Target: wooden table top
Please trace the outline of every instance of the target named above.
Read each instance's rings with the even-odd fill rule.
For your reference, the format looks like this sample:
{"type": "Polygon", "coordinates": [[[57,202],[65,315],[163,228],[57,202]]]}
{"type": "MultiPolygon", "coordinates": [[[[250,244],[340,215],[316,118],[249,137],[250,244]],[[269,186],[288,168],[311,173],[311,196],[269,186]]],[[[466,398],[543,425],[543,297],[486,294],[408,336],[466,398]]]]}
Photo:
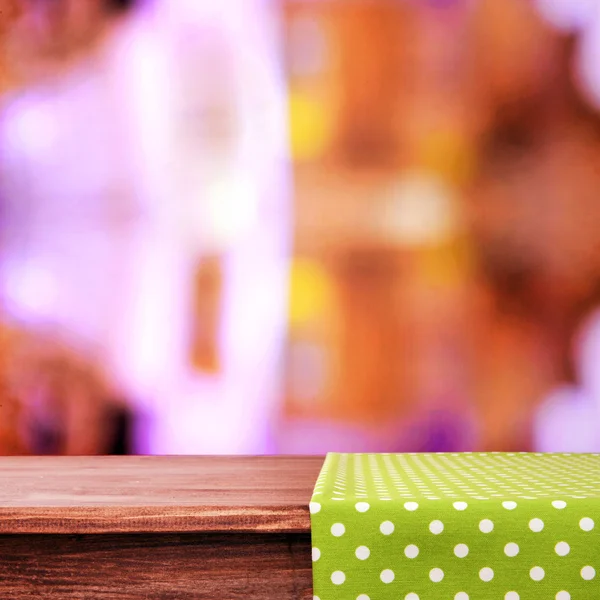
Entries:
{"type": "Polygon", "coordinates": [[[212,457],[20,457],[0,458],[0,534],[47,533],[78,533],[231,532],[289,533],[310,531],[308,504],[323,461],[320,457],[212,457]]]}

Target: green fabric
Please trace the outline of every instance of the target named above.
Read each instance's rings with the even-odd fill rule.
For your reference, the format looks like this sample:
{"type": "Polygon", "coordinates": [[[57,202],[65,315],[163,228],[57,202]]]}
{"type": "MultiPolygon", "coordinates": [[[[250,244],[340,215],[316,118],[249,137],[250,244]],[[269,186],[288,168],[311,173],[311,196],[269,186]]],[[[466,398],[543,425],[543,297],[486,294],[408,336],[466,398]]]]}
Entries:
{"type": "Polygon", "coordinates": [[[481,453],[455,454],[328,454],[310,502],[313,554],[314,600],[600,600],[600,455],[481,453]]]}

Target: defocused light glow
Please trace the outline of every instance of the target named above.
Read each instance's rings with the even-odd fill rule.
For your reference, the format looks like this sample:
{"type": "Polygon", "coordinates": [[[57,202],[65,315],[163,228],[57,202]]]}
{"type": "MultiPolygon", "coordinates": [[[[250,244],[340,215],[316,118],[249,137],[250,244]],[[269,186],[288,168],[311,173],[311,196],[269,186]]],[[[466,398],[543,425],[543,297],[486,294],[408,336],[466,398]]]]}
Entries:
{"type": "Polygon", "coordinates": [[[427,173],[414,173],[405,174],[392,190],[385,206],[378,214],[377,227],[385,238],[394,243],[413,246],[437,244],[448,241],[456,234],[459,227],[459,221],[453,193],[440,179],[427,173]]]}
{"type": "Polygon", "coordinates": [[[589,396],[582,390],[572,386],[564,386],[553,391],[545,401],[541,404],[533,424],[534,449],[541,452],[592,452],[600,450],[600,440],[598,422],[599,411],[597,407],[589,396]]]}
{"type": "MultiPolygon", "coordinates": [[[[579,379],[583,388],[590,394],[598,408],[600,416],[600,309],[597,309],[594,313],[587,318],[582,327],[580,333],[576,339],[576,345],[574,351],[577,362],[577,366],[579,379]]],[[[598,422],[598,434],[600,437],[600,419],[598,422]]]]}
{"type": "Polygon", "coordinates": [[[292,327],[300,326],[323,316],[332,303],[333,293],[331,282],[324,268],[318,263],[307,260],[297,260],[292,264],[290,294],[290,323],[292,327]]]}
{"type": "Polygon", "coordinates": [[[38,98],[31,96],[17,100],[8,108],[6,116],[6,140],[9,152],[11,147],[18,148],[20,152],[24,152],[39,160],[43,160],[44,156],[55,147],[58,135],[57,128],[61,125],[51,111],[51,107],[38,98]]]}
{"type": "Polygon", "coordinates": [[[574,66],[574,75],[577,84],[582,94],[591,104],[600,107],[600,4],[595,0],[536,0],[537,8],[544,19],[558,30],[570,33],[575,31],[580,34],[579,45],[574,66]]]}
{"type": "Polygon", "coordinates": [[[308,15],[303,15],[292,20],[289,36],[290,62],[290,70],[293,76],[313,76],[323,71],[328,55],[327,41],[321,24],[315,17],[308,15]]]}
{"type": "Polygon", "coordinates": [[[597,367],[600,363],[600,309],[598,309],[585,320],[576,337],[573,350],[578,386],[561,386],[551,392],[546,400],[541,404],[534,422],[534,437],[537,450],[545,452],[589,452],[600,451],[600,371],[597,367]]]}
{"type": "Polygon", "coordinates": [[[10,313],[18,317],[33,321],[38,319],[45,320],[50,317],[56,312],[59,305],[59,299],[57,282],[49,271],[39,264],[33,262],[16,265],[12,268],[8,264],[7,271],[5,297],[10,313]]]}
{"type": "Polygon", "coordinates": [[[307,92],[301,92],[292,90],[289,97],[290,130],[292,154],[295,159],[302,160],[312,160],[320,157],[327,147],[331,134],[331,126],[332,120],[322,99],[313,97],[307,92]]]}
{"type": "Polygon", "coordinates": [[[597,0],[535,0],[538,9],[543,18],[548,21],[551,25],[562,31],[572,31],[578,29],[585,28],[593,19],[598,7],[597,0]]]}
{"type": "Polygon", "coordinates": [[[416,150],[419,158],[419,164],[425,169],[452,183],[458,184],[468,181],[474,170],[474,157],[466,136],[458,129],[442,129],[435,130],[429,134],[420,138],[420,143],[416,150]]]}
{"type": "Polygon", "coordinates": [[[202,227],[206,239],[203,245],[219,250],[225,250],[240,242],[242,237],[250,231],[256,222],[258,215],[258,202],[256,196],[256,191],[250,180],[242,177],[240,173],[233,172],[212,180],[209,184],[204,197],[200,201],[207,204],[208,209],[207,220],[202,227]]]}
{"type": "Polygon", "coordinates": [[[600,18],[596,17],[588,25],[580,40],[576,60],[574,67],[574,75],[578,85],[582,93],[589,102],[600,108],[600,18]]]}

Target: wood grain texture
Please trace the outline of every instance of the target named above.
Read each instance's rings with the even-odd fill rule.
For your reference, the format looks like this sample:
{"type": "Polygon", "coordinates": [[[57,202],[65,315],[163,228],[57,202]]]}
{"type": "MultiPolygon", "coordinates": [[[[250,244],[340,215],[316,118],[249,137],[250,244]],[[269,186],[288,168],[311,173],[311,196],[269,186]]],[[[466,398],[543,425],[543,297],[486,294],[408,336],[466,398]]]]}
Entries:
{"type": "Polygon", "coordinates": [[[308,503],[323,460],[317,457],[22,457],[0,458],[0,534],[146,533],[223,532],[310,532],[308,503]]]}
{"type": "Polygon", "coordinates": [[[213,533],[209,534],[193,534],[47,535],[0,535],[0,598],[15,600],[42,598],[61,600],[155,600],[308,600],[312,599],[310,534],[213,533]]]}

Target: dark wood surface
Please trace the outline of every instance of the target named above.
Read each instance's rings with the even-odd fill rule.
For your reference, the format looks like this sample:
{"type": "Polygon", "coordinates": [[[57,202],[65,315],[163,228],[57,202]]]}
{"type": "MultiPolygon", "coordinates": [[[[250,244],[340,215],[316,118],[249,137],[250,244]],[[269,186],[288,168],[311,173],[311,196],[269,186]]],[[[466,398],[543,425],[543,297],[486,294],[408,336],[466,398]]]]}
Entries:
{"type": "Polygon", "coordinates": [[[17,457],[0,458],[0,534],[170,533],[199,532],[310,532],[308,505],[323,459],[317,457],[17,457]]]}
{"type": "Polygon", "coordinates": [[[243,533],[209,534],[34,535],[0,535],[0,598],[14,600],[45,598],[53,600],[197,600],[312,600],[312,583],[310,537],[308,533],[287,534],[243,533]]]}
{"type": "Polygon", "coordinates": [[[48,598],[58,600],[92,599],[109,600],[311,600],[312,594],[310,524],[308,504],[323,458],[301,457],[147,457],[37,458],[0,458],[0,599],[48,598]]]}

